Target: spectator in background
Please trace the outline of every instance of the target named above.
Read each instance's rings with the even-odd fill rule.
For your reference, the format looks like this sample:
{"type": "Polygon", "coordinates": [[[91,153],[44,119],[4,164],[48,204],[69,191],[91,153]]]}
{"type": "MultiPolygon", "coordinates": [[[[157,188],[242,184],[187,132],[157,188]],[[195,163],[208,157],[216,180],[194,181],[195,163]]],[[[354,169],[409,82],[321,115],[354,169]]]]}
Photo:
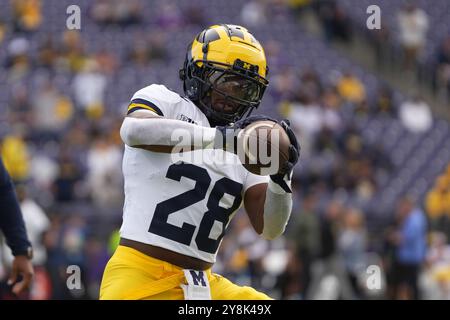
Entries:
{"type": "Polygon", "coordinates": [[[42,23],[41,0],[12,0],[13,10],[14,27],[16,32],[29,32],[36,31],[42,23]]]}
{"type": "Polygon", "coordinates": [[[391,240],[396,247],[395,258],[396,262],[394,266],[394,284],[395,288],[394,295],[396,299],[407,300],[413,299],[415,300],[420,299],[418,284],[418,277],[425,260],[426,250],[426,240],[427,224],[425,215],[412,198],[404,197],[399,201],[397,211],[397,216],[399,223],[397,231],[392,234],[391,240]]]}
{"type": "Polygon", "coordinates": [[[392,32],[388,23],[385,23],[386,19],[381,19],[381,29],[376,30],[372,30],[373,41],[372,46],[373,44],[376,60],[376,64],[377,68],[387,68],[392,62],[393,55],[392,48],[385,44],[392,42],[392,32]]]}
{"type": "Polygon", "coordinates": [[[403,125],[410,131],[414,133],[420,133],[428,131],[432,127],[433,123],[432,113],[428,104],[419,96],[415,96],[411,99],[407,100],[400,105],[399,117],[403,125]]]}
{"type": "Polygon", "coordinates": [[[327,41],[331,41],[333,38],[333,17],[334,9],[336,5],[334,1],[328,0],[324,0],[326,1],[322,1],[318,2],[316,6],[317,10],[317,14],[319,18],[322,25],[323,32],[324,38],[327,41]]]}
{"type": "Polygon", "coordinates": [[[96,0],[92,6],[90,12],[92,19],[96,22],[101,25],[106,25],[112,23],[114,23],[113,18],[113,6],[110,5],[110,1],[106,0],[96,0]]]}
{"type": "Polygon", "coordinates": [[[147,66],[153,61],[166,61],[169,57],[168,52],[166,47],[166,43],[165,32],[161,31],[149,35],[145,35],[142,37],[137,37],[129,53],[128,52],[129,59],[139,66],[147,66]],[[143,41],[143,37],[147,39],[147,41],[143,41]]]}
{"type": "Polygon", "coordinates": [[[417,7],[417,6],[410,2],[404,6],[404,8],[400,10],[397,19],[399,27],[400,37],[400,42],[403,48],[404,60],[404,66],[406,69],[410,69],[414,67],[420,54],[426,43],[426,38],[429,26],[428,16],[425,11],[417,7]]]}
{"type": "Polygon", "coordinates": [[[374,110],[376,114],[381,114],[389,116],[394,116],[396,113],[396,108],[394,104],[393,97],[393,93],[391,88],[385,85],[378,89],[378,91],[375,99],[375,103],[374,110]]]}
{"type": "Polygon", "coordinates": [[[318,258],[320,251],[320,219],[317,210],[317,195],[313,192],[304,197],[302,210],[298,216],[295,227],[292,233],[294,237],[293,241],[294,241],[297,252],[298,259],[301,266],[299,273],[300,273],[300,294],[302,297],[306,297],[309,287],[311,279],[311,267],[314,261],[318,258]]]}
{"type": "Polygon", "coordinates": [[[437,178],[434,185],[433,189],[429,191],[426,197],[425,204],[426,211],[429,219],[430,227],[431,231],[439,231],[448,237],[450,237],[450,178],[444,175],[437,178]]]}
{"type": "Polygon", "coordinates": [[[264,24],[266,21],[266,5],[265,1],[257,1],[253,0],[246,3],[242,6],[241,13],[241,22],[242,20],[246,26],[253,27],[258,26],[264,24]]]}
{"type": "Polygon", "coordinates": [[[283,272],[279,274],[277,278],[277,282],[276,286],[279,287],[280,293],[280,299],[287,300],[297,300],[304,299],[304,296],[301,295],[302,290],[301,275],[303,268],[303,266],[297,255],[295,251],[289,248],[286,259],[286,265],[283,272]]]}
{"type": "Polygon", "coordinates": [[[58,54],[58,58],[56,62],[58,69],[67,71],[71,71],[75,73],[82,71],[86,61],[87,57],[81,35],[77,30],[66,30],[63,34],[58,54]]]}
{"type": "Polygon", "coordinates": [[[0,146],[0,156],[3,158],[4,164],[10,174],[11,178],[16,182],[24,181],[28,178],[29,174],[29,152],[28,147],[24,139],[25,132],[23,127],[15,127],[13,133],[5,137],[2,142],[0,146]]]}
{"type": "Polygon", "coordinates": [[[66,299],[70,298],[66,283],[66,272],[68,264],[61,246],[61,230],[64,223],[62,216],[51,216],[51,223],[48,230],[43,237],[43,244],[46,248],[47,258],[46,269],[50,278],[51,286],[50,294],[52,299],[66,299]]]}
{"type": "Polygon", "coordinates": [[[48,207],[49,201],[52,197],[51,190],[51,186],[53,182],[56,178],[58,173],[58,165],[50,151],[51,149],[52,143],[50,143],[39,149],[39,152],[34,152],[31,159],[30,172],[30,179],[32,182],[33,190],[39,190],[38,194],[32,194],[34,198],[38,201],[43,201],[44,205],[48,207]]]}
{"type": "Polygon", "coordinates": [[[72,122],[62,138],[60,148],[58,154],[54,156],[56,156],[60,159],[69,157],[73,160],[79,163],[83,163],[89,146],[90,140],[89,134],[96,129],[100,122],[91,121],[93,122],[86,121],[87,119],[83,117],[74,117],[74,121],[72,122]]]}
{"type": "Polygon", "coordinates": [[[311,282],[310,290],[308,291],[307,298],[328,299],[326,298],[339,299],[352,299],[354,296],[348,276],[345,269],[345,265],[342,260],[339,254],[339,245],[338,241],[339,233],[342,223],[342,219],[346,209],[343,205],[340,200],[332,199],[327,206],[321,220],[321,233],[320,244],[321,242],[320,260],[316,261],[312,267],[313,278],[311,282]],[[331,286],[330,280],[332,280],[333,284],[331,286]]]}
{"type": "Polygon", "coordinates": [[[250,226],[249,221],[241,216],[238,216],[236,220],[234,221],[230,232],[233,236],[229,237],[227,241],[224,241],[224,245],[221,256],[223,270],[222,271],[227,273],[234,281],[238,281],[242,283],[246,283],[250,284],[251,280],[249,277],[249,263],[247,247],[248,242],[247,240],[248,236],[252,237],[255,235],[246,231],[250,226]]]}
{"type": "Polygon", "coordinates": [[[318,15],[321,22],[324,34],[325,41],[333,41],[337,40],[340,41],[347,42],[351,41],[352,37],[352,33],[351,22],[345,11],[334,1],[330,0],[320,1],[317,5],[318,15]]]}
{"type": "Polygon", "coordinates": [[[321,82],[319,76],[315,70],[311,69],[307,69],[302,72],[300,78],[300,82],[298,90],[301,95],[308,95],[312,100],[317,101],[319,100],[322,94],[323,90],[321,82]]]}
{"type": "Polygon", "coordinates": [[[56,45],[50,36],[48,36],[40,45],[38,49],[38,53],[36,61],[37,66],[42,67],[48,70],[53,70],[53,69],[58,58],[58,52],[56,46],[56,45]]]}
{"type": "Polygon", "coordinates": [[[6,25],[1,19],[0,22],[0,43],[1,45],[5,37],[7,29],[6,25]]]}
{"type": "Polygon", "coordinates": [[[80,182],[82,177],[80,170],[76,164],[67,153],[61,153],[59,161],[59,173],[52,186],[52,190],[54,195],[54,200],[58,203],[70,203],[75,201],[78,199],[79,191],[78,192],[80,182]]]}
{"type": "Polygon", "coordinates": [[[365,299],[364,294],[359,282],[360,280],[360,276],[365,270],[366,265],[365,256],[367,249],[367,237],[364,225],[362,213],[356,209],[350,208],[345,213],[343,220],[343,227],[339,234],[337,241],[339,251],[343,258],[347,274],[354,293],[357,299],[365,299]]]}
{"type": "Polygon", "coordinates": [[[338,81],[337,85],[337,89],[342,98],[352,103],[356,104],[360,104],[366,100],[366,90],[364,84],[352,73],[347,71],[343,75],[338,81]]]}
{"type": "Polygon", "coordinates": [[[84,254],[84,246],[87,236],[88,232],[87,221],[79,212],[75,212],[71,214],[66,218],[65,223],[62,227],[60,237],[62,250],[64,254],[67,265],[75,265],[79,266],[82,271],[82,277],[86,277],[83,273],[85,269],[86,256],[84,254]]]}
{"type": "Polygon", "coordinates": [[[333,134],[333,131],[331,130],[327,127],[323,127],[319,133],[318,133],[315,145],[315,152],[316,152],[322,155],[327,154],[331,155],[334,160],[336,160],[334,156],[337,152],[337,149],[336,140],[333,134]]]}
{"type": "Polygon", "coordinates": [[[115,53],[111,52],[106,49],[101,49],[95,56],[95,60],[97,63],[99,68],[99,72],[106,75],[111,76],[113,76],[118,69],[120,65],[120,64],[115,53]]]}
{"type": "Polygon", "coordinates": [[[373,165],[373,161],[367,157],[360,160],[357,166],[354,168],[357,176],[356,181],[355,189],[355,193],[357,196],[357,201],[360,203],[366,203],[372,199],[375,193],[377,188],[374,171],[373,165]]]}
{"type": "Polygon", "coordinates": [[[339,151],[343,160],[337,168],[335,168],[334,187],[338,189],[342,188],[353,191],[357,187],[358,181],[365,178],[369,178],[366,171],[365,173],[362,169],[364,160],[368,148],[364,144],[363,138],[359,132],[353,128],[347,128],[345,132],[341,135],[339,143],[339,151]]]}
{"type": "Polygon", "coordinates": [[[22,83],[17,83],[11,87],[11,98],[8,104],[8,121],[12,124],[20,123],[25,124],[31,127],[33,125],[33,121],[32,116],[30,111],[32,109],[29,97],[29,91],[26,85],[22,83]]]}
{"type": "Polygon", "coordinates": [[[7,50],[8,50],[6,60],[4,65],[8,73],[8,77],[11,82],[16,81],[25,77],[28,73],[30,69],[31,65],[29,54],[29,41],[24,38],[15,38],[9,42],[7,50]]]}
{"type": "MultiPolygon", "coordinates": [[[[292,68],[287,67],[283,67],[276,76],[272,79],[273,89],[274,87],[272,94],[275,99],[283,101],[289,101],[293,99],[294,95],[297,91],[299,84],[298,78],[292,68]]],[[[274,54],[278,54],[279,47],[277,42],[272,42],[273,46],[271,48],[274,54]]]]}
{"type": "Polygon", "coordinates": [[[307,156],[311,154],[311,150],[314,144],[316,136],[323,125],[323,111],[318,103],[311,98],[308,93],[303,93],[292,105],[292,110],[289,116],[291,120],[292,127],[298,136],[302,136],[302,145],[303,155],[307,156]]]}
{"type": "Polygon", "coordinates": [[[119,25],[124,26],[141,23],[142,17],[142,5],[140,0],[129,0],[127,1],[115,0],[113,6],[109,1],[109,5],[113,10],[113,22],[119,25]]]}
{"type": "Polygon", "coordinates": [[[107,249],[102,243],[101,239],[94,236],[90,236],[86,241],[85,248],[86,264],[85,262],[87,275],[86,276],[86,286],[87,294],[90,299],[98,299],[98,293],[100,289],[100,285],[103,274],[104,269],[110,257],[107,249]]]}
{"type": "Polygon", "coordinates": [[[341,105],[341,100],[337,92],[334,87],[326,88],[321,96],[321,104],[323,107],[323,128],[327,129],[334,133],[339,132],[343,126],[343,122],[341,114],[339,113],[341,105]]]}
{"type": "Polygon", "coordinates": [[[450,36],[449,35],[442,43],[437,52],[436,57],[437,65],[434,78],[435,85],[436,89],[442,89],[447,96],[447,100],[450,101],[450,36]]]}
{"type": "Polygon", "coordinates": [[[149,40],[148,40],[151,47],[150,58],[152,60],[158,60],[164,62],[168,62],[166,61],[170,58],[170,54],[167,48],[167,40],[166,35],[168,35],[164,32],[160,31],[152,34],[149,36],[149,40]]]}
{"type": "Polygon", "coordinates": [[[336,6],[334,10],[332,21],[333,29],[333,38],[340,41],[347,43],[351,42],[352,40],[353,33],[350,19],[347,14],[345,10],[339,6],[336,6]]]}
{"type": "Polygon", "coordinates": [[[117,25],[126,26],[134,24],[139,24],[142,20],[142,3],[138,0],[130,0],[126,1],[114,0],[96,0],[93,5],[91,9],[91,15],[94,21],[101,25],[106,25],[113,24],[117,25]]]}
{"type": "Polygon", "coordinates": [[[397,246],[395,240],[395,235],[399,227],[399,221],[397,217],[390,215],[390,222],[388,226],[383,229],[382,240],[382,266],[385,271],[386,279],[386,298],[390,300],[396,300],[397,283],[397,273],[395,269],[397,266],[397,261],[396,254],[397,246]]]}
{"type": "Polygon", "coordinates": [[[131,46],[130,51],[128,55],[129,59],[139,67],[146,66],[150,63],[151,57],[151,49],[146,41],[138,40],[136,40],[132,47],[131,46]]]}
{"type": "Polygon", "coordinates": [[[320,233],[321,237],[320,241],[321,245],[320,256],[323,260],[330,259],[335,254],[336,250],[336,242],[337,230],[340,218],[341,218],[343,210],[344,209],[340,201],[334,200],[328,204],[325,213],[321,220],[321,231],[320,233]]]}
{"type": "Polygon", "coordinates": [[[104,112],[104,105],[105,91],[107,83],[106,77],[98,71],[99,69],[97,62],[93,60],[87,60],[84,65],[81,72],[76,75],[73,80],[73,89],[77,106],[78,106],[88,118],[97,119],[101,117],[104,112]]]}
{"type": "Polygon", "coordinates": [[[254,231],[246,217],[240,216],[235,223],[236,240],[239,248],[244,249],[247,262],[248,274],[250,278],[251,286],[255,288],[262,288],[262,282],[265,272],[262,261],[269,248],[269,243],[265,240],[260,238],[254,231]]]}
{"type": "Polygon", "coordinates": [[[122,151],[118,146],[113,144],[107,134],[102,134],[98,133],[93,137],[93,141],[87,155],[88,184],[91,196],[95,203],[101,207],[118,207],[122,202],[122,176],[120,170],[122,158],[122,151]]]}
{"type": "Polygon", "coordinates": [[[450,246],[444,233],[437,232],[433,232],[429,234],[430,246],[427,252],[426,261],[425,277],[428,278],[427,298],[437,300],[437,299],[444,300],[450,300],[450,246]]]}
{"type": "Polygon", "coordinates": [[[38,133],[42,138],[45,137],[56,140],[62,129],[64,129],[72,117],[74,110],[70,98],[65,96],[59,92],[50,80],[46,79],[41,84],[35,95],[35,97],[32,101],[33,117],[33,123],[38,133]]]}

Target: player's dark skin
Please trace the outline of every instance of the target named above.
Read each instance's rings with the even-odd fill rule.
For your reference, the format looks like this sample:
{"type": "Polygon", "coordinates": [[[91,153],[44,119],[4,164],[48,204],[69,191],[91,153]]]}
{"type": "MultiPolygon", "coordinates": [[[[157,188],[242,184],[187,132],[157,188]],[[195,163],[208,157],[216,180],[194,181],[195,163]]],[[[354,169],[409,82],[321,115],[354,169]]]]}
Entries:
{"type": "Polygon", "coordinates": [[[28,257],[19,255],[14,258],[12,265],[12,269],[11,274],[8,281],[8,284],[14,284],[12,291],[14,294],[18,295],[26,291],[30,287],[34,274],[34,272],[32,264],[28,257]],[[17,281],[20,274],[22,276],[22,280],[18,282],[17,281]]]}
{"type": "MultiPolygon", "coordinates": [[[[119,244],[126,246],[131,247],[137,250],[155,258],[166,261],[183,268],[188,269],[205,270],[211,268],[213,264],[191,257],[158,247],[122,238],[119,244]]],[[[264,223],[263,215],[264,213],[264,205],[266,192],[268,185],[267,183],[261,183],[253,186],[246,190],[244,197],[244,206],[250,221],[253,227],[258,234],[262,234],[264,223]]],[[[133,147],[155,152],[172,153],[173,146],[146,145],[137,145],[133,147]]],[[[147,119],[161,118],[160,116],[148,111],[138,110],[127,116],[129,117],[147,119]]],[[[192,145],[192,150],[195,148],[192,145]]]]}

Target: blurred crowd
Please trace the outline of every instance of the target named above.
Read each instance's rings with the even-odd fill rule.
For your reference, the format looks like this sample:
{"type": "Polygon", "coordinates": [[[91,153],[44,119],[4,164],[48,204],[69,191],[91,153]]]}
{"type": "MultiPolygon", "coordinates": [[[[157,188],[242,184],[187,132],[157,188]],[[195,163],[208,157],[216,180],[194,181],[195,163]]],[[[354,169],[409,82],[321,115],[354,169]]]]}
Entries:
{"type": "Polygon", "coordinates": [[[348,71],[322,78],[312,70],[299,70],[285,69],[272,78],[273,94],[278,97],[280,114],[291,119],[291,125],[301,138],[302,146],[302,170],[296,174],[296,194],[292,219],[288,227],[285,239],[271,244],[261,240],[257,241],[248,222],[240,218],[232,232],[235,236],[224,242],[223,256],[224,270],[232,270],[235,277],[259,288],[272,288],[274,295],[286,299],[450,299],[450,261],[448,255],[450,248],[448,222],[450,215],[448,203],[450,196],[448,171],[436,180],[436,186],[429,194],[425,204],[407,195],[398,199],[396,205],[388,215],[391,219],[379,229],[374,229],[366,219],[367,213],[356,204],[363,204],[373,198],[378,189],[376,175],[392,174],[393,168],[390,158],[381,145],[370,144],[363,137],[361,131],[354,127],[349,115],[381,116],[398,119],[411,135],[428,131],[433,126],[433,118],[429,106],[419,97],[413,97],[397,104],[389,87],[381,86],[373,99],[368,99],[366,89],[362,81],[348,71]],[[368,276],[367,270],[370,265],[382,266],[379,290],[369,290],[367,286],[368,276]]]}
{"type": "Polygon", "coordinates": [[[448,2],[439,0],[433,5],[428,5],[425,1],[413,0],[403,1],[399,0],[391,1],[382,0],[370,4],[378,5],[381,11],[380,30],[368,30],[366,26],[366,9],[369,4],[365,2],[336,0],[321,0],[312,2],[311,6],[321,24],[324,41],[350,44],[355,38],[355,34],[359,33],[363,39],[369,40],[374,50],[378,67],[402,72],[403,81],[410,81],[416,79],[422,84],[431,88],[436,96],[446,103],[450,104],[450,26],[448,22],[448,14],[449,6],[448,2]]]}
{"type": "MultiPolygon", "coordinates": [[[[289,117],[295,130],[301,138],[303,169],[297,173],[294,183],[294,208],[286,236],[271,242],[260,240],[243,214],[237,215],[224,241],[214,270],[241,284],[249,284],[278,298],[289,299],[438,298],[450,298],[449,278],[450,252],[449,194],[450,169],[440,177],[426,199],[425,213],[421,203],[409,197],[401,199],[392,214],[392,222],[378,234],[373,233],[362,209],[345,201],[350,196],[362,204],[377,192],[376,174],[389,174],[392,170],[390,159],[381,146],[367,143],[348,118],[348,114],[396,116],[410,132],[425,132],[433,126],[433,118],[429,107],[419,96],[398,104],[390,87],[382,86],[371,100],[362,81],[348,70],[319,76],[313,68],[298,70],[282,66],[283,54],[280,43],[272,39],[265,44],[271,72],[271,96],[279,107],[279,115],[289,117]],[[382,266],[380,290],[370,291],[366,285],[368,265],[382,266]]],[[[86,49],[80,32],[61,29],[59,41],[42,36],[37,44],[27,36],[38,33],[44,16],[40,0],[10,0],[13,11],[12,24],[4,23],[0,11],[0,44],[7,54],[1,63],[4,72],[0,84],[8,87],[10,94],[0,114],[0,151],[5,164],[15,182],[29,236],[35,248],[36,277],[32,292],[20,298],[41,299],[96,299],[104,266],[117,245],[123,199],[121,165],[122,147],[119,130],[124,113],[123,106],[106,106],[106,89],[114,85],[110,79],[126,67],[139,68],[166,61],[169,55],[165,38],[189,25],[205,26],[204,10],[193,5],[183,10],[172,1],[162,2],[155,23],[164,31],[150,34],[133,45],[124,57],[107,50],[92,52],[86,49]],[[81,267],[82,289],[69,290],[66,285],[69,265],[81,267]],[[40,70],[42,74],[31,86],[25,81],[33,70],[40,70]],[[30,46],[38,46],[37,54],[31,54],[30,46]],[[15,35],[2,43],[8,33],[15,35]]],[[[94,0],[90,6],[88,18],[102,28],[125,28],[143,23],[142,1],[94,0]]],[[[267,0],[243,2],[241,17],[248,17],[248,27],[256,28],[285,7],[300,14],[310,1],[267,0]]],[[[351,38],[351,27],[343,10],[331,11],[327,9],[320,14],[328,39],[340,38],[346,41],[351,38]]],[[[11,257],[4,244],[0,250],[0,298],[14,299],[5,283],[11,257]]],[[[443,71],[446,59],[442,53],[443,71]]]]}

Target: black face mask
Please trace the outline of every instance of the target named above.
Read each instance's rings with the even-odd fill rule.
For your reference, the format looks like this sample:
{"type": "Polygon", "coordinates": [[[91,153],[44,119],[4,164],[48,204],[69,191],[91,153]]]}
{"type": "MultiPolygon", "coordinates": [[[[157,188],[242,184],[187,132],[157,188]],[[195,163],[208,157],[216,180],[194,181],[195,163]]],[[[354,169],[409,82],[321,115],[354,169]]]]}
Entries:
{"type": "Polygon", "coordinates": [[[227,125],[245,117],[251,114],[252,111],[259,106],[265,90],[268,84],[268,80],[259,75],[257,66],[251,66],[244,69],[245,63],[238,59],[233,65],[203,60],[193,61],[187,58],[185,62],[185,66],[180,72],[180,77],[184,82],[184,90],[188,97],[201,109],[208,119],[211,125],[227,125]]]}
{"type": "Polygon", "coordinates": [[[208,79],[214,91],[226,99],[232,100],[236,102],[253,103],[258,103],[260,99],[261,93],[261,88],[256,80],[248,79],[235,74],[229,74],[225,72],[220,72],[214,71],[208,79]]]}
{"type": "Polygon", "coordinates": [[[236,73],[225,70],[212,70],[208,75],[205,82],[207,90],[200,101],[206,115],[210,120],[223,126],[241,119],[245,115],[249,115],[259,104],[265,88],[263,84],[254,79],[236,73]]]}

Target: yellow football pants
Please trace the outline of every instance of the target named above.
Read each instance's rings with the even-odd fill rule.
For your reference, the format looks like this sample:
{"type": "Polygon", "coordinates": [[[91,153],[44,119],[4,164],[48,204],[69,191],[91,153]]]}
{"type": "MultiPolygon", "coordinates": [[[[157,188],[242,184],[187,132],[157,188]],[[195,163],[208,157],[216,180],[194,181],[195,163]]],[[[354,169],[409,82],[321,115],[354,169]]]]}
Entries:
{"type": "MultiPolygon", "coordinates": [[[[187,284],[182,268],[161,260],[150,257],[134,249],[119,245],[114,254],[109,261],[104,272],[100,290],[100,300],[184,300],[184,294],[180,284],[187,284]]],[[[265,294],[257,291],[250,287],[236,285],[220,275],[214,274],[209,269],[205,271],[209,281],[211,292],[211,296],[213,300],[265,300],[272,299],[265,294]]]]}

